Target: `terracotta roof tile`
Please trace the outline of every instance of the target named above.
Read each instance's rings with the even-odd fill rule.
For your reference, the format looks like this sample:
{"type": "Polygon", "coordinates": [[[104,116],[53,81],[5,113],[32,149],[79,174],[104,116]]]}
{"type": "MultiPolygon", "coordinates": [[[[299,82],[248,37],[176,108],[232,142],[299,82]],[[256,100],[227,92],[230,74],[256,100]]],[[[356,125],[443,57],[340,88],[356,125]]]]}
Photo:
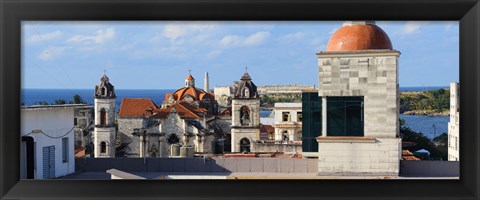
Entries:
{"type": "Polygon", "coordinates": [[[172,109],[176,109],[175,110],[181,118],[197,119],[201,119],[203,118],[203,114],[205,113],[205,117],[208,118],[212,116],[208,114],[207,115],[207,110],[202,108],[198,109],[193,107],[189,104],[185,102],[178,102],[180,103],[176,103],[171,106],[170,107],[157,109],[153,111],[155,113],[150,117],[157,118],[165,118],[171,111],[172,113],[172,109]]]}
{"type": "Polygon", "coordinates": [[[273,126],[269,125],[264,125],[262,124],[260,128],[260,132],[274,133],[275,132],[275,128],[273,126]]]}
{"type": "Polygon", "coordinates": [[[232,108],[231,106],[229,107],[218,114],[218,116],[232,116],[232,108]]]}
{"type": "Polygon", "coordinates": [[[123,98],[120,106],[119,115],[121,117],[146,117],[146,110],[155,110],[159,108],[151,99],[147,98],[123,98]]]}

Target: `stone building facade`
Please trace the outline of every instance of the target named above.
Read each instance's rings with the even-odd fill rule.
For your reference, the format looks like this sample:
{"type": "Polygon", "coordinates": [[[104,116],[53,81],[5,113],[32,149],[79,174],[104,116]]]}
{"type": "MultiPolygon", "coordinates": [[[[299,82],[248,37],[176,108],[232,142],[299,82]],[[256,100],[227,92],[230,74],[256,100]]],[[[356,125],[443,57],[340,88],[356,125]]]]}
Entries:
{"type": "Polygon", "coordinates": [[[448,124],[448,160],[451,161],[458,161],[460,160],[459,153],[459,139],[460,141],[459,135],[460,125],[459,121],[460,113],[459,115],[460,107],[460,94],[459,83],[453,82],[451,83],[450,84],[450,120],[448,124]]]}
{"type": "Polygon", "coordinates": [[[347,22],[331,36],[325,52],[317,53],[319,70],[319,93],[322,103],[322,135],[316,138],[318,142],[319,174],[366,174],[399,175],[399,162],[401,155],[401,140],[399,136],[399,102],[398,59],[401,53],[393,49],[387,34],[372,21],[363,21],[361,22],[347,22]]]}
{"type": "Polygon", "coordinates": [[[274,112],[275,120],[273,127],[275,128],[275,140],[290,141],[301,140],[302,134],[302,103],[275,103],[273,111],[274,112]]]}
{"type": "Polygon", "coordinates": [[[233,96],[232,105],[231,142],[231,152],[251,152],[250,146],[254,141],[259,140],[260,136],[260,100],[258,95],[256,86],[253,82],[249,74],[245,72],[240,81],[235,87],[234,98],[233,96]]]}

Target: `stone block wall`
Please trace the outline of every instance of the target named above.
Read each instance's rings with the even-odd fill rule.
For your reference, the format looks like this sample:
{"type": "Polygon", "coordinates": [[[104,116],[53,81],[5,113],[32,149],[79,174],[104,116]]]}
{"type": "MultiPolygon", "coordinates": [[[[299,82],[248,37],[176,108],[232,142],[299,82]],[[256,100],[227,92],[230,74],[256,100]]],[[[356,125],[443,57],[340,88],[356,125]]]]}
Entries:
{"type": "Polygon", "coordinates": [[[365,52],[339,53],[338,54],[330,53],[318,54],[319,76],[319,96],[323,97],[346,96],[364,96],[364,130],[365,136],[388,138],[395,138],[399,130],[399,99],[398,64],[398,59],[400,52],[392,50],[384,51],[371,51],[365,52]]]}

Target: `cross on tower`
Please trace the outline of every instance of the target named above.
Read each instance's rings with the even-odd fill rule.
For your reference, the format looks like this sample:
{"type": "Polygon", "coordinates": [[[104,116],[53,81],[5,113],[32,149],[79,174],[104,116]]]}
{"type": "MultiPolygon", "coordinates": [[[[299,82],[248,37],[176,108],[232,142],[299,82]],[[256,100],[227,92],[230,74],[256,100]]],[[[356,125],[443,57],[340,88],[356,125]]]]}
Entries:
{"type": "Polygon", "coordinates": [[[248,72],[248,68],[246,64],[245,67],[245,71],[248,72]]]}
{"type": "Polygon", "coordinates": [[[193,71],[189,69],[188,71],[190,76],[191,75],[191,71],[193,71]]]}
{"type": "Polygon", "coordinates": [[[106,70],[104,68],[104,75],[106,75],[106,70]]]}

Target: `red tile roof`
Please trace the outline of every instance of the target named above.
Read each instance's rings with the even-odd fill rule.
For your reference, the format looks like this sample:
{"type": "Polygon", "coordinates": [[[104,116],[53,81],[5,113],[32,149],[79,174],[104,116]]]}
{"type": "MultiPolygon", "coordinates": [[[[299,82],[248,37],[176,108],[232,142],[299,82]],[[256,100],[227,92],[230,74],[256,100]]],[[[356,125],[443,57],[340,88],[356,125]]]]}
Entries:
{"type": "Polygon", "coordinates": [[[157,118],[165,118],[171,111],[172,113],[172,109],[176,109],[175,110],[181,118],[200,119],[202,119],[204,115],[203,115],[204,113],[206,118],[208,118],[212,116],[208,114],[207,115],[207,110],[202,108],[195,108],[193,107],[189,104],[185,102],[178,102],[169,107],[157,109],[153,111],[155,113],[150,117],[157,118]]]}
{"type": "Polygon", "coordinates": [[[419,158],[415,157],[413,153],[408,150],[402,150],[402,160],[420,160],[419,158]]]}
{"type": "Polygon", "coordinates": [[[269,125],[264,125],[262,124],[260,128],[260,132],[274,133],[275,132],[275,128],[273,126],[269,125]]]}
{"type": "Polygon", "coordinates": [[[231,106],[229,107],[218,114],[218,116],[232,116],[232,108],[231,106]]]}
{"type": "Polygon", "coordinates": [[[147,112],[145,111],[150,110],[155,110],[159,108],[151,99],[147,98],[123,98],[121,104],[119,112],[119,116],[122,117],[144,117],[148,116],[147,112]]]}
{"type": "Polygon", "coordinates": [[[208,93],[201,89],[193,87],[184,87],[177,90],[172,94],[167,94],[165,100],[169,100],[166,98],[168,97],[171,95],[172,95],[175,101],[182,101],[185,96],[190,95],[193,99],[195,101],[199,101],[205,99],[203,98],[208,98],[212,101],[214,100],[214,96],[212,94],[208,93]]]}

